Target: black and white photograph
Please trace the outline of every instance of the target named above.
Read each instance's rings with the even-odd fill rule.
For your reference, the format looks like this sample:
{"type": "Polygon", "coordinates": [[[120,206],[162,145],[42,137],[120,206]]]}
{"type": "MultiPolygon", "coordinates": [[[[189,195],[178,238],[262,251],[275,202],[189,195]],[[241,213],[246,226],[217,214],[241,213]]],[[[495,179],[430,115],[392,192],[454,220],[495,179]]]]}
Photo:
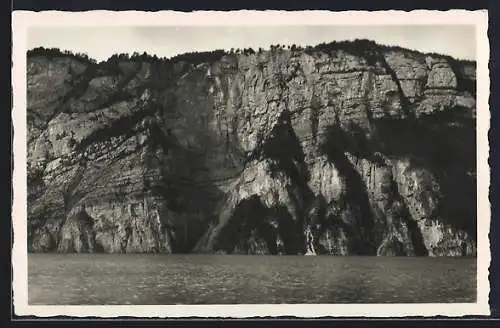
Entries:
{"type": "Polygon", "coordinates": [[[488,108],[488,48],[486,11],[368,13],[260,12],[218,13],[20,13],[14,23],[14,74],[14,245],[13,252],[15,309],[33,315],[72,315],[203,316],[301,315],[449,315],[488,314],[489,221],[488,108]]]}

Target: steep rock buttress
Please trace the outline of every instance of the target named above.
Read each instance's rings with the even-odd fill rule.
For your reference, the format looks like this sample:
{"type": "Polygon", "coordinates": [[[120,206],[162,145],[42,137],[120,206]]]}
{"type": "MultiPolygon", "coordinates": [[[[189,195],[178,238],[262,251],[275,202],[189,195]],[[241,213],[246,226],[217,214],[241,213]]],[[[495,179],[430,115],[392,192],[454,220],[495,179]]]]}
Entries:
{"type": "Polygon", "coordinates": [[[354,42],[344,46],[286,50],[275,47],[269,51],[157,60],[147,57],[119,58],[98,64],[66,55],[28,54],[28,248],[34,252],[189,252],[263,254],[397,255],[414,256],[475,255],[476,236],[475,153],[475,63],[457,61],[447,57],[379,46],[371,42],[354,42]]]}

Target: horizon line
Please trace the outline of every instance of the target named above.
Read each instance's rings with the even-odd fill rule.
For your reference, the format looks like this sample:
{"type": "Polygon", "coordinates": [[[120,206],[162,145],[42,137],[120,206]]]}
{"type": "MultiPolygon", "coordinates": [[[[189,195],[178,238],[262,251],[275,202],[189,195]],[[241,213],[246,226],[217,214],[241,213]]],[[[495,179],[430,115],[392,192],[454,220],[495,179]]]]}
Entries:
{"type": "MultiPolygon", "coordinates": [[[[82,54],[86,56],[88,60],[95,62],[97,64],[108,62],[113,56],[120,55],[127,55],[131,56],[136,53],[140,55],[146,54],[147,56],[152,57],[156,56],[160,60],[170,60],[183,55],[196,53],[200,54],[220,51],[224,51],[225,54],[231,54],[231,48],[235,51],[248,49],[256,51],[259,49],[266,51],[271,51],[273,46],[285,46],[290,47],[294,45],[302,50],[309,48],[316,48],[321,45],[337,44],[344,43],[353,43],[363,41],[368,41],[380,47],[397,50],[405,50],[411,53],[417,53],[426,56],[434,56],[443,57],[465,63],[472,63],[477,64],[477,60],[468,58],[458,57],[444,53],[430,52],[426,52],[415,49],[392,44],[386,44],[380,43],[372,39],[363,38],[363,39],[356,38],[352,39],[335,40],[328,42],[323,42],[312,45],[285,43],[280,43],[272,44],[267,47],[258,47],[256,50],[251,47],[247,48],[237,48],[233,47],[229,48],[215,48],[211,50],[197,50],[181,52],[178,53],[169,57],[163,56],[153,53],[149,53],[145,51],[142,54],[137,51],[123,52],[116,52],[106,58],[99,60],[95,57],[91,57],[88,53],[83,53],[68,48],[50,47],[38,46],[26,50],[27,54],[31,51],[42,48],[47,50],[56,49],[63,53],[64,52],[69,52],[69,55],[77,56],[82,54]]],[[[291,49],[284,48],[280,48],[286,51],[291,49]]]]}

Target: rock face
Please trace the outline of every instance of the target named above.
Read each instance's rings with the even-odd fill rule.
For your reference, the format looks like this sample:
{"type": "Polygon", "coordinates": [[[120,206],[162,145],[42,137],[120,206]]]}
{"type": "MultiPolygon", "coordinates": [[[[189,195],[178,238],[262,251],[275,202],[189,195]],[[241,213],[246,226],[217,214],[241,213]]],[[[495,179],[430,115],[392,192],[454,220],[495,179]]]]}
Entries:
{"type": "Polygon", "coordinates": [[[265,254],[303,254],[415,256],[472,256],[476,255],[475,64],[437,55],[427,55],[404,49],[383,47],[367,40],[290,50],[274,47],[269,51],[186,55],[164,61],[146,56],[116,56],[100,64],[76,56],[39,50],[27,53],[28,104],[28,247],[31,252],[183,252],[265,254]]]}

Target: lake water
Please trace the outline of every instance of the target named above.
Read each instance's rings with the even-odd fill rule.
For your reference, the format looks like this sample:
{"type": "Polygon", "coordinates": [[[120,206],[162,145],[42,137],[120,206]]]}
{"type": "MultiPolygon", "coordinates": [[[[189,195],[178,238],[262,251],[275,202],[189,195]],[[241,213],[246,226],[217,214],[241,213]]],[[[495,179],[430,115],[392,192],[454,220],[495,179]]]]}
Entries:
{"type": "Polygon", "coordinates": [[[180,304],[287,303],[345,303],[476,302],[476,258],[353,257],[308,256],[179,255],[52,254],[28,254],[28,288],[30,305],[110,305],[114,304],[157,305],[180,304]]]}

